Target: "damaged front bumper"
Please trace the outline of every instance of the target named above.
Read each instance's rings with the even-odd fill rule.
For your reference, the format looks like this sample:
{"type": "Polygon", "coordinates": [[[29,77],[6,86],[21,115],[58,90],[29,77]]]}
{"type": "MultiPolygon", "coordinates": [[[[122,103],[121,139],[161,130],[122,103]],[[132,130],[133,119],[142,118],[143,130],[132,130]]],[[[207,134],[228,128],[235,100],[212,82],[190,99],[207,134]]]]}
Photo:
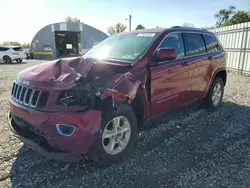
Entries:
{"type": "Polygon", "coordinates": [[[10,104],[10,110],[8,114],[8,119],[9,125],[15,136],[25,143],[33,149],[38,152],[49,158],[60,160],[70,160],[75,159],[82,155],[87,153],[89,149],[94,142],[99,133],[101,120],[101,111],[90,110],[83,112],[59,112],[55,113],[38,111],[20,105],[10,98],[9,100],[10,104]],[[74,128],[71,134],[62,134],[58,129],[58,125],[69,125],[74,128]]]}

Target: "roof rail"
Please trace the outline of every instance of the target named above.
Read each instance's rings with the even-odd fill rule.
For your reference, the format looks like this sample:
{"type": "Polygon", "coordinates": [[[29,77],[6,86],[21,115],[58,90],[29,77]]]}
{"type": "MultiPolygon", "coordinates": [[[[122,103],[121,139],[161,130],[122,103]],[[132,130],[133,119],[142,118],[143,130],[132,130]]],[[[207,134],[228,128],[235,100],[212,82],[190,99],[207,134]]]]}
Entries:
{"type": "Polygon", "coordinates": [[[186,28],[193,29],[202,30],[209,31],[207,29],[201,28],[192,27],[182,26],[173,26],[170,28],[186,28]]]}

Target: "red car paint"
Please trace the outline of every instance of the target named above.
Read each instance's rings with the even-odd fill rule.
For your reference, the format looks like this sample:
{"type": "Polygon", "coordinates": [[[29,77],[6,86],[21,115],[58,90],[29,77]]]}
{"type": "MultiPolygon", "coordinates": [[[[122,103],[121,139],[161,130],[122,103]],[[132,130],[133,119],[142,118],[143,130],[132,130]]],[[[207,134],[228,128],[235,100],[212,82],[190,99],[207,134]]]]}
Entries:
{"type": "Polygon", "coordinates": [[[99,130],[101,119],[101,115],[100,111],[90,110],[86,112],[74,113],[70,113],[60,112],[50,113],[42,112],[34,110],[26,109],[22,106],[21,106],[11,99],[10,98],[11,107],[10,109],[12,114],[16,116],[21,117],[31,124],[39,129],[45,133],[47,141],[52,145],[62,148],[68,151],[79,153],[87,153],[88,149],[93,142],[95,137],[95,133],[99,130]],[[59,123],[74,125],[76,126],[76,130],[74,135],[70,137],[67,137],[59,135],[54,126],[59,123]]]}
{"type": "Polygon", "coordinates": [[[213,78],[218,71],[225,71],[225,53],[223,50],[213,53],[206,53],[190,57],[173,60],[169,63],[161,64],[155,64],[153,58],[155,52],[157,48],[166,35],[175,32],[196,32],[200,34],[212,34],[205,30],[201,30],[182,28],[175,28],[171,29],[159,29],[135,31],[130,33],[152,32],[157,33],[157,37],[138,61],[127,63],[112,60],[88,59],[82,57],[61,59],[39,65],[25,70],[20,73],[17,78],[17,82],[22,85],[28,85],[33,88],[37,88],[50,93],[47,103],[42,109],[26,107],[10,98],[10,106],[11,114],[24,120],[44,132],[47,140],[50,144],[78,154],[85,154],[93,143],[96,137],[99,133],[101,121],[101,111],[97,110],[89,109],[85,106],[61,106],[56,103],[62,90],[73,88],[76,84],[76,80],[87,76],[92,66],[98,65],[100,70],[107,65],[122,67],[129,67],[129,71],[119,74],[114,75],[112,80],[109,80],[109,85],[104,92],[103,99],[112,96],[115,104],[123,103],[126,99],[130,105],[138,92],[142,98],[144,110],[144,121],[162,113],[177,108],[197,99],[201,98],[205,96],[213,80],[213,78]],[[58,134],[55,127],[57,123],[62,124],[71,124],[76,126],[76,132],[70,137],[66,137],[58,134]]]}

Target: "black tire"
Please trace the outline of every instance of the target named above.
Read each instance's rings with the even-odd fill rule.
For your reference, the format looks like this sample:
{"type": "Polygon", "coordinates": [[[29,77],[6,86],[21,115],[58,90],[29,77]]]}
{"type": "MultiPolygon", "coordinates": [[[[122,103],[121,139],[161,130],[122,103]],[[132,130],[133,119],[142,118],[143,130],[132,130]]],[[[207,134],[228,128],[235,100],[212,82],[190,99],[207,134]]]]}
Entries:
{"type": "Polygon", "coordinates": [[[3,57],[4,64],[5,63],[9,64],[13,62],[12,61],[10,57],[6,55],[6,56],[3,57]]]}
{"type": "Polygon", "coordinates": [[[207,95],[204,100],[202,106],[204,108],[215,108],[217,107],[221,104],[224,93],[224,82],[221,77],[216,77],[213,82],[212,86],[210,88],[208,93],[207,94],[207,95]],[[217,84],[219,84],[221,88],[221,94],[219,100],[220,101],[216,104],[215,105],[212,99],[214,91],[215,88],[217,84]]]}
{"type": "Polygon", "coordinates": [[[101,125],[101,129],[97,136],[96,140],[92,146],[91,146],[87,155],[88,159],[90,159],[95,162],[102,165],[113,164],[120,162],[128,158],[129,156],[132,152],[133,151],[137,136],[138,132],[138,129],[137,120],[135,116],[131,107],[127,105],[123,104],[122,104],[110,110],[111,111],[104,114],[103,115],[101,125]],[[117,117],[120,116],[124,116],[129,121],[131,129],[131,135],[127,145],[126,146],[120,153],[113,155],[110,154],[106,152],[103,146],[102,141],[102,134],[105,127],[113,118],[117,117]]]}
{"type": "Polygon", "coordinates": [[[22,63],[23,60],[21,59],[17,59],[16,62],[18,63],[22,63]]]}

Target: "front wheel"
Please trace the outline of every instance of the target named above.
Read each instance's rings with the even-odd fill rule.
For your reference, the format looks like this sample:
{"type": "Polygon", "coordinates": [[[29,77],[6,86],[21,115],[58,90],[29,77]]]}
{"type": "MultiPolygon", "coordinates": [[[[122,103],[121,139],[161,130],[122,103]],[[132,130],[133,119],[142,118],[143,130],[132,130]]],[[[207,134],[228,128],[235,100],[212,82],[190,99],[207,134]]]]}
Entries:
{"type": "Polygon", "coordinates": [[[221,104],[224,93],[224,82],[220,77],[216,77],[214,81],[204,101],[203,106],[203,107],[208,108],[215,108],[217,107],[221,104]]]}
{"type": "Polygon", "coordinates": [[[137,120],[132,110],[133,109],[126,105],[119,105],[116,109],[112,109],[111,112],[104,114],[102,120],[100,132],[95,142],[91,147],[88,153],[88,157],[98,163],[103,164],[111,164],[119,162],[127,158],[132,152],[137,136],[137,131],[138,129],[137,124],[137,120]]]}

